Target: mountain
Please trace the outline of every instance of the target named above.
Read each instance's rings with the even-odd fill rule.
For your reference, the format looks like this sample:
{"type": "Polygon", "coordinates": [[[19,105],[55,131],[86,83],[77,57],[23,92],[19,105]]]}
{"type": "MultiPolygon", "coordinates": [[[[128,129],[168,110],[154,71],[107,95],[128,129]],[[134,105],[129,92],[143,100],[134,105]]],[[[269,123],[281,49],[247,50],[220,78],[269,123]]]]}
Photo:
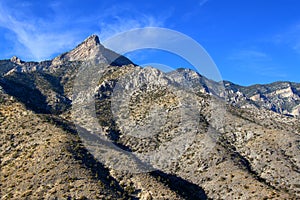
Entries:
{"type": "Polygon", "coordinates": [[[209,94],[212,94],[219,97],[225,99],[229,103],[237,107],[255,107],[259,109],[271,110],[272,111],[284,115],[296,117],[299,117],[300,113],[300,83],[286,82],[277,82],[269,84],[261,85],[258,84],[250,86],[241,86],[228,81],[216,82],[198,74],[188,69],[177,69],[175,73],[179,73],[187,78],[196,84],[201,85],[198,89],[209,94]]]}
{"type": "Polygon", "coordinates": [[[189,69],[178,69],[168,73],[164,73],[152,67],[141,68],[128,59],[104,47],[96,35],[92,35],[74,49],[58,56],[52,60],[40,62],[25,62],[15,56],[8,60],[0,60],[0,133],[1,187],[0,196],[4,199],[200,199],[297,199],[300,195],[300,151],[299,94],[300,84],[287,82],[278,82],[266,85],[240,86],[227,81],[215,82],[189,69]]]}
{"type": "Polygon", "coordinates": [[[228,81],[225,85],[228,92],[230,98],[230,102],[240,106],[246,103],[247,104],[253,105],[259,108],[267,109],[282,114],[297,117],[300,115],[300,83],[284,82],[277,82],[269,84],[263,85],[254,85],[247,87],[240,86],[229,82],[228,81]]]}
{"type": "Polygon", "coordinates": [[[106,63],[109,64],[120,66],[124,65],[133,64],[130,60],[125,57],[121,56],[114,52],[110,50],[105,48],[100,42],[99,37],[95,35],[92,35],[85,40],[85,41],[80,44],[74,49],[55,58],[52,62],[55,65],[62,63],[66,61],[83,61],[88,60],[92,58],[96,58],[101,61],[106,63]]]}

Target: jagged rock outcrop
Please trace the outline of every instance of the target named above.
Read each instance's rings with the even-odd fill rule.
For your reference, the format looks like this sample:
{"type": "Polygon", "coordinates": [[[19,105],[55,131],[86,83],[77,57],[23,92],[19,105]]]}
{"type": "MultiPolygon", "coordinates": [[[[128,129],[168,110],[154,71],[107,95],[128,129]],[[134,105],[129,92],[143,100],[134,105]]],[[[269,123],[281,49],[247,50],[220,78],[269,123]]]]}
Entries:
{"type": "Polygon", "coordinates": [[[24,61],[23,61],[19,58],[15,56],[14,56],[9,60],[12,62],[16,64],[20,65],[24,63],[24,61]]]}
{"type": "Polygon", "coordinates": [[[118,54],[110,50],[105,48],[100,42],[99,38],[97,35],[93,35],[89,37],[86,40],[80,44],[74,49],[69,52],[63,54],[53,59],[52,64],[55,65],[59,65],[66,61],[85,61],[89,60],[94,59],[96,58],[98,62],[105,63],[109,65],[120,65],[118,66],[124,65],[133,64],[130,60],[125,57],[118,54]]]}
{"type": "Polygon", "coordinates": [[[259,108],[270,110],[280,114],[290,115],[296,117],[300,115],[297,109],[300,103],[300,84],[296,83],[286,82],[277,82],[269,84],[263,85],[256,85],[245,87],[234,84],[229,82],[225,85],[228,92],[229,102],[233,103],[239,106],[253,105],[259,108]]]}

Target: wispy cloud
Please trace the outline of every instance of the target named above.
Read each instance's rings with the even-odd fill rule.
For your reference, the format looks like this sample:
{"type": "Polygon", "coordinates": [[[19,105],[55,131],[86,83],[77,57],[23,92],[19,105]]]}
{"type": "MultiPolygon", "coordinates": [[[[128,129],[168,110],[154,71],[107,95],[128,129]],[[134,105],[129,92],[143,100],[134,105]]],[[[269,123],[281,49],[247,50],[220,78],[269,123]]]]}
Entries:
{"type": "Polygon", "coordinates": [[[272,56],[264,52],[256,50],[249,49],[247,50],[242,50],[236,51],[227,57],[227,60],[239,71],[246,71],[251,74],[255,74],[259,76],[270,77],[284,78],[288,76],[284,72],[283,74],[281,67],[279,66],[273,61],[272,56]]]}
{"type": "Polygon", "coordinates": [[[193,18],[198,17],[200,16],[198,16],[201,9],[201,7],[205,6],[209,1],[213,1],[211,0],[199,0],[197,4],[196,2],[195,4],[188,12],[184,13],[181,17],[183,21],[189,21],[193,18]]]}
{"type": "Polygon", "coordinates": [[[15,34],[16,38],[15,44],[16,46],[15,52],[22,57],[28,59],[33,59],[37,60],[48,59],[52,54],[69,47],[75,43],[73,42],[77,40],[74,32],[64,31],[66,32],[56,31],[55,28],[56,24],[49,21],[44,21],[40,19],[21,19],[14,15],[12,11],[6,6],[0,3],[0,26],[9,30],[15,34]]]}
{"type": "Polygon", "coordinates": [[[206,4],[209,0],[201,0],[199,3],[200,6],[202,6],[206,4]]]}
{"type": "MultiPolygon", "coordinates": [[[[85,16],[81,15],[76,18],[72,19],[62,9],[61,11],[60,3],[56,1],[48,5],[44,5],[49,11],[49,16],[42,18],[38,18],[35,15],[27,16],[28,13],[22,13],[22,10],[29,10],[27,9],[18,9],[18,13],[14,8],[5,5],[4,3],[0,2],[0,27],[10,30],[13,34],[12,40],[15,44],[14,52],[23,59],[43,60],[51,58],[55,54],[68,50],[73,47],[85,37],[89,34],[99,33],[102,40],[117,33],[135,28],[139,28],[149,26],[163,26],[165,18],[163,17],[156,17],[142,13],[126,6],[122,7],[113,6],[105,9],[96,16],[85,16]]],[[[30,6],[30,4],[25,3],[21,6],[30,6]]]]}
{"type": "Polygon", "coordinates": [[[287,45],[292,49],[298,53],[300,54],[300,23],[292,25],[290,28],[289,28],[286,30],[279,33],[272,37],[272,42],[276,44],[287,45]]]}
{"type": "Polygon", "coordinates": [[[289,44],[290,44],[292,48],[300,54],[300,24],[298,25],[291,31],[290,35],[290,39],[289,44]]]}
{"type": "Polygon", "coordinates": [[[116,34],[133,29],[137,28],[150,27],[160,27],[164,26],[165,20],[169,17],[170,13],[166,12],[164,16],[155,16],[143,13],[134,9],[133,7],[126,5],[119,5],[117,6],[113,6],[103,12],[99,19],[100,23],[100,39],[104,40],[116,34]]]}
{"type": "Polygon", "coordinates": [[[249,62],[250,61],[254,62],[261,61],[267,61],[271,60],[271,57],[265,53],[260,51],[254,50],[240,50],[235,52],[228,57],[229,60],[241,61],[245,61],[249,62]]]}
{"type": "Polygon", "coordinates": [[[256,66],[256,69],[255,73],[261,76],[268,77],[275,77],[279,79],[286,79],[288,77],[287,73],[286,73],[281,69],[278,68],[280,67],[271,64],[270,65],[266,65],[262,66],[260,65],[256,66]]]}

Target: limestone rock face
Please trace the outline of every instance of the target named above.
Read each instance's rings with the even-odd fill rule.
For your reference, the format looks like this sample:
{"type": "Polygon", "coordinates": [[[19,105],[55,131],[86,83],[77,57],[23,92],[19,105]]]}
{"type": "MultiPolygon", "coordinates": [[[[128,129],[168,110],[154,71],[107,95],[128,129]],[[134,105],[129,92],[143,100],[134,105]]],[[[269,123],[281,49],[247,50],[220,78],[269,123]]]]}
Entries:
{"type": "Polygon", "coordinates": [[[295,107],[294,107],[292,111],[292,115],[296,116],[300,116],[300,106],[299,105],[295,107]]]}
{"type": "Polygon", "coordinates": [[[87,61],[93,59],[97,59],[98,62],[102,63],[111,64],[124,65],[133,64],[130,60],[110,50],[105,48],[100,42],[99,37],[96,35],[92,35],[85,40],[74,49],[70,51],[55,58],[52,62],[53,65],[58,65],[65,61],[87,61]]]}
{"type": "Polygon", "coordinates": [[[23,61],[19,58],[15,56],[14,56],[9,60],[12,62],[16,64],[22,65],[21,64],[25,62],[23,61]]]}
{"type": "MultiPolygon", "coordinates": [[[[71,61],[82,61],[90,59],[95,57],[96,56],[101,56],[100,51],[101,45],[98,36],[94,35],[93,35],[89,37],[86,40],[80,44],[74,49],[69,52],[68,52],[57,57],[53,60],[53,64],[54,63],[60,60],[71,61]]],[[[104,59],[103,57],[100,58],[104,59]]]]}
{"type": "Polygon", "coordinates": [[[227,91],[233,91],[230,93],[228,93],[228,102],[233,103],[238,106],[245,106],[245,104],[252,105],[257,106],[255,107],[271,110],[278,113],[297,117],[298,116],[297,108],[300,103],[300,83],[280,82],[276,82],[271,84],[261,85],[256,85],[245,87],[241,86],[231,83],[229,83],[225,86],[227,91]],[[238,98],[241,93],[245,98],[238,98]]]}
{"type": "Polygon", "coordinates": [[[261,100],[261,95],[259,94],[257,94],[250,97],[250,99],[254,101],[258,101],[261,100]]]}

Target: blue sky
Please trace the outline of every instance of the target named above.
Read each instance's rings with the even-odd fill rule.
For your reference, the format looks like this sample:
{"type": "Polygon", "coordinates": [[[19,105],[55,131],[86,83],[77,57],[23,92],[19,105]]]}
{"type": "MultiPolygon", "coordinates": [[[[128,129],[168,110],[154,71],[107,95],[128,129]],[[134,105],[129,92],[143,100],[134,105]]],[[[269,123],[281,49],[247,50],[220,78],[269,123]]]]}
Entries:
{"type": "MultiPolygon", "coordinates": [[[[300,82],[300,0],[210,0],[166,1],[155,0],[151,1],[134,0],[130,1],[118,1],[112,0],[106,1],[88,0],[82,1],[66,0],[62,1],[48,0],[37,1],[33,0],[2,0],[0,4],[0,59],[6,59],[16,55],[25,61],[50,59],[63,52],[70,50],[91,34],[99,34],[101,41],[115,34],[135,28],[154,26],[172,29],[190,36],[203,46],[216,63],[223,79],[244,85],[248,85],[256,83],[267,83],[282,80],[300,82]]],[[[127,55],[137,64],[152,63],[159,63],[173,67],[183,67],[188,64],[182,60],[163,52],[151,50],[139,51],[127,55]]]]}

